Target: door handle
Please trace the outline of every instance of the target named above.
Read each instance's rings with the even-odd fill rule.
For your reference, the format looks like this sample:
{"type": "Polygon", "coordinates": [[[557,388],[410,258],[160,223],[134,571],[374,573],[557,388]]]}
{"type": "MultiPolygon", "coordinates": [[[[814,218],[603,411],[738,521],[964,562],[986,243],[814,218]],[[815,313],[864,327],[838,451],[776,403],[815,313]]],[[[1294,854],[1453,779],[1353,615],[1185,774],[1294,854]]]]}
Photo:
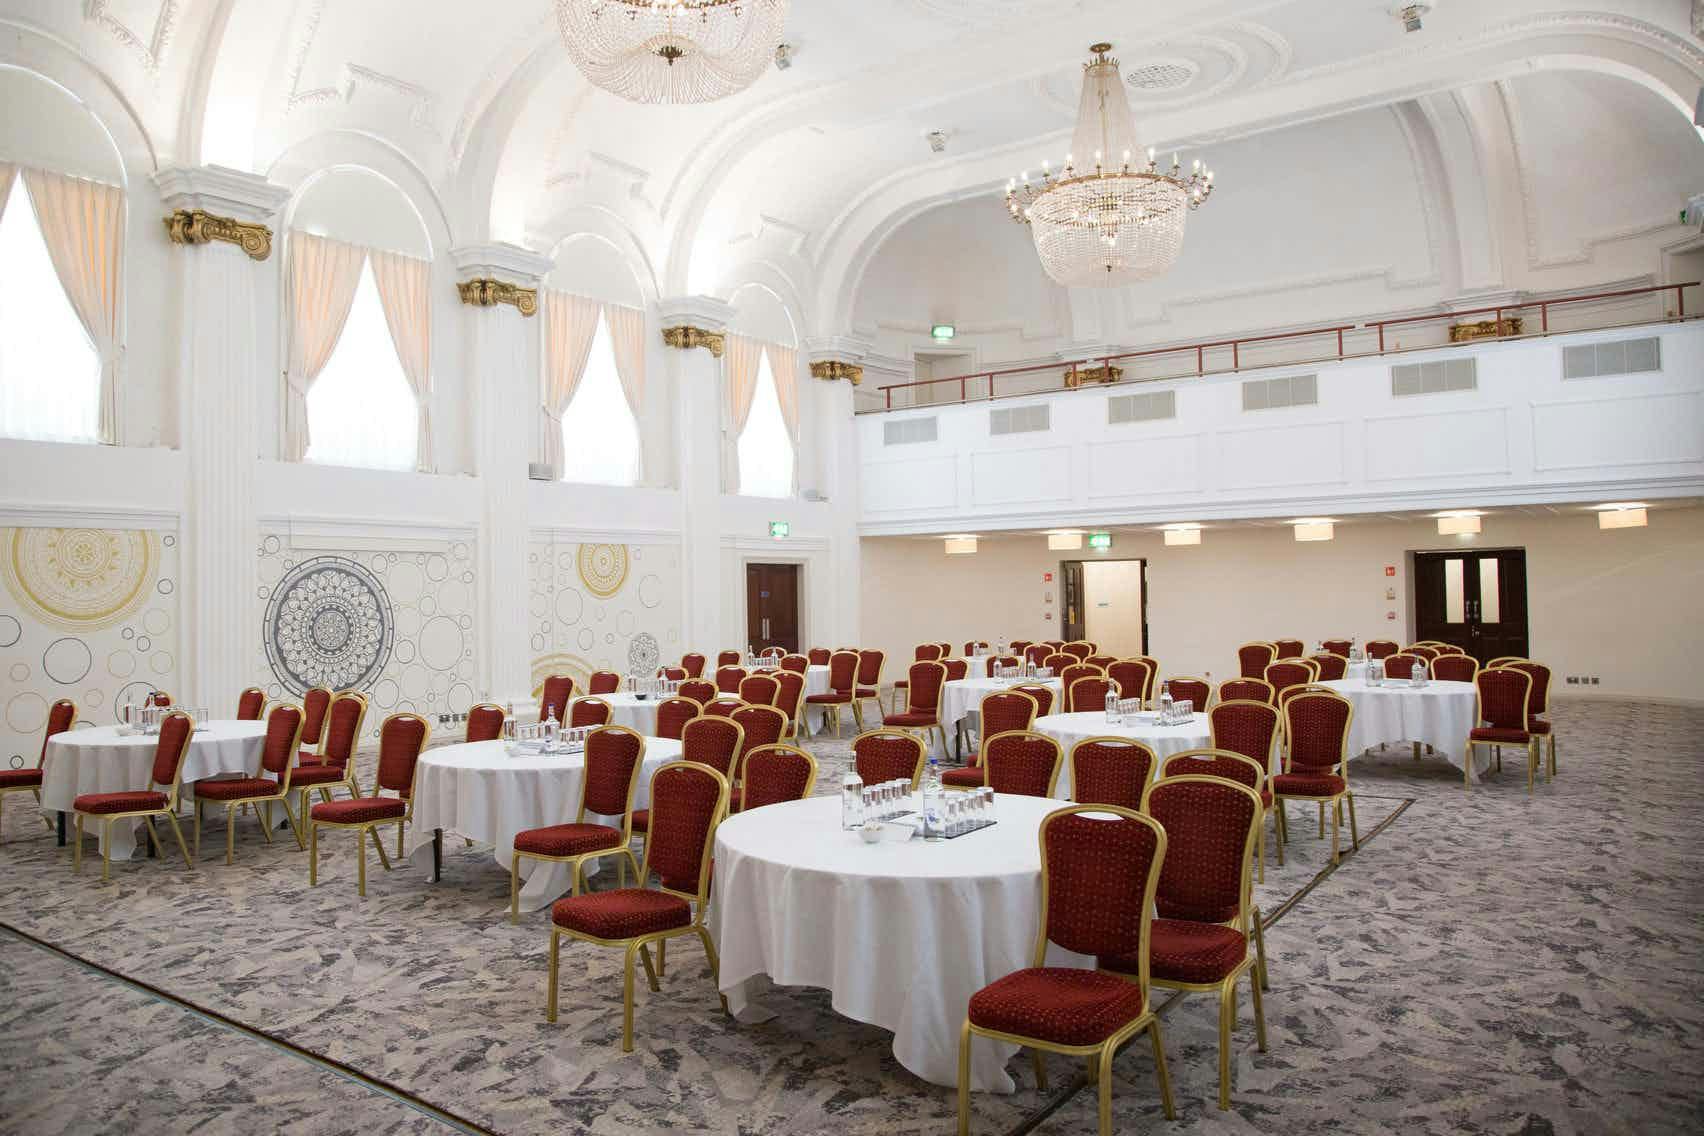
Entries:
{"type": "Polygon", "coordinates": [[[767,616],[762,619],[761,636],[766,642],[770,636],[770,620],[767,616]]]}

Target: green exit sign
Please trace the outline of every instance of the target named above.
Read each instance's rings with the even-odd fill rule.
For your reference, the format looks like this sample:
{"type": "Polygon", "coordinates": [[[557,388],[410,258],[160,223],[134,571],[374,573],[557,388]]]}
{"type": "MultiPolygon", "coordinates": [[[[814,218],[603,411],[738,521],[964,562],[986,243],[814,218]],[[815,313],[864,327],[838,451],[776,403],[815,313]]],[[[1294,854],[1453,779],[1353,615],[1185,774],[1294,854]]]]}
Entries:
{"type": "Polygon", "coordinates": [[[1089,533],[1088,542],[1090,548],[1099,551],[1109,550],[1112,546],[1112,534],[1104,532],[1089,533]]]}
{"type": "Polygon", "coordinates": [[[785,539],[790,536],[790,523],[786,521],[771,521],[769,524],[769,532],[772,539],[780,540],[785,539]]]}
{"type": "Polygon", "coordinates": [[[939,324],[931,326],[931,337],[939,341],[952,340],[956,334],[956,327],[951,324],[939,324]]]}

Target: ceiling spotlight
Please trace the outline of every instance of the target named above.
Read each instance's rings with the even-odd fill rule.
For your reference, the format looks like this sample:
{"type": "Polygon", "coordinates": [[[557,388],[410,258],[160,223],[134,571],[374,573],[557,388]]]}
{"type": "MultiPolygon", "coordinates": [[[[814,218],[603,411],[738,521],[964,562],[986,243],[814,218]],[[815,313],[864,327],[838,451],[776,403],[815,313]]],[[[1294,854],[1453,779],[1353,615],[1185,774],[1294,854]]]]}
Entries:
{"type": "Polygon", "coordinates": [[[926,133],[926,138],[932,151],[938,154],[944,152],[949,135],[945,132],[940,130],[934,130],[926,133]]]}
{"type": "Polygon", "coordinates": [[[784,42],[777,45],[775,52],[775,64],[778,70],[788,70],[792,64],[795,49],[793,45],[784,42]]]}
{"type": "Polygon", "coordinates": [[[1434,5],[1430,0],[1416,0],[1416,2],[1398,4],[1391,10],[1403,24],[1405,32],[1412,33],[1421,31],[1423,17],[1431,11],[1434,5]]]}

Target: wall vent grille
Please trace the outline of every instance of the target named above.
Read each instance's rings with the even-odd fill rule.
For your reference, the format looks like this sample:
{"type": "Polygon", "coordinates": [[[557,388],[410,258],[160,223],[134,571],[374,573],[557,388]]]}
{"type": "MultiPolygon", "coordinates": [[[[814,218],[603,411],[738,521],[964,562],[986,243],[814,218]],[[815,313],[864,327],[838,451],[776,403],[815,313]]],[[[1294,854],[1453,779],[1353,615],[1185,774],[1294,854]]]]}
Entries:
{"type": "Polygon", "coordinates": [[[938,419],[933,416],[896,420],[884,421],[884,444],[888,446],[935,442],[938,438],[938,419]]]}
{"type": "Polygon", "coordinates": [[[1049,431],[1050,427],[1050,407],[1048,403],[995,409],[990,411],[990,434],[996,436],[1016,433],[1049,431]]]}
{"type": "Polygon", "coordinates": [[[1108,397],[1108,425],[1176,418],[1176,393],[1173,389],[1155,392],[1113,396],[1108,397]]]}
{"type": "Polygon", "coordinates": [[[1314,405],[1318,404],[1317,375],[1311,373],[1266,380],[1253,380],[1242,383],[1243,411],[1251,411],[1296,406],[1314,405]]]}
{"type": "Polygon", "coordinates": [[[1643,338],[1567,346],[1563,353],[1563,379],[1571,379],[1661,371],[1660,337],[1643,338]]]}
{"type": "Polygon", "coordinates": [[[1477,372],[1476,359],[1470,357],[1410,364],[1393,365],[1391,369],[1391,386],[1393,396],[1400,397],[1477,389],[1477,372]]]}

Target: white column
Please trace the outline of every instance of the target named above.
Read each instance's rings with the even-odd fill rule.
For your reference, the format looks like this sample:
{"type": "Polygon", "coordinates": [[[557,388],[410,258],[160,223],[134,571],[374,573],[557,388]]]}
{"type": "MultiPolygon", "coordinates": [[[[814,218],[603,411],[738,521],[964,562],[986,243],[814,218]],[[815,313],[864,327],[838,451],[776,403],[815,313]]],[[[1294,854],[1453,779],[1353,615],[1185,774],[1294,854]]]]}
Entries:
{"type": "Polygon", "coordinates": [[[863,643],[861,623],[861,551],[858,531],[860,462],[854,418],[854,388],[863,382],[862,362],[870,347],[868,342],[844,336],[807,341],[815,396],[816,434],[821,448],[822,492],[829,504],[831,553],[834,585],[833,623],[830,632],[833,643],[863,643]]]}
{"type": "Polygon", "coordinates": [[[659,303],[660,322],[677,400],[676,430],[682,516],[681,523],[684,588],[683,605],[687,648],[710,655],[733,642],[743,642],[743,634],[728,640],[722,624],[722,588],[732,584],[722,578],[721,517],[723,422],[723,338],[732,316],[732,307],[719,299],[695,296],[666,299],[659,303]]]}
{"type": "Polygon", "coordinates": [[[468,390],[475,392],[474,457],[484,499],[479,544],[480,643],[478,681],[480,698],[502,702],[526,697],[531,688],[527,625],[528,468],[540,402],[539,383],[540,321],[537,317],[537,286],[552,265],[549,259],[516,246],[497,244],[452,250],[463,300],[468,390]]]}
{"type": "Polygon", "coordinates": [[[281,258],[269,225],[288,198],[288,191],[257,176],[214,167],[163,170],[154,177],[165,204],[174,214],[206,215],[199,225],[180,225],[169,230],[181,247],[181,435],[188,465],[187,509],[183,527],[180,690],[172,692],[181,705],[206,708],[213,718],[233,717],[239,691],[260,681],[254,648],[257,629],[255,475],[259,444],[258,409],[264,392],[275,394],[282,379],[269,363],[275,354],[261,348],[260,328],[272,326],[259,305],[276,301],[281,258]]]}

